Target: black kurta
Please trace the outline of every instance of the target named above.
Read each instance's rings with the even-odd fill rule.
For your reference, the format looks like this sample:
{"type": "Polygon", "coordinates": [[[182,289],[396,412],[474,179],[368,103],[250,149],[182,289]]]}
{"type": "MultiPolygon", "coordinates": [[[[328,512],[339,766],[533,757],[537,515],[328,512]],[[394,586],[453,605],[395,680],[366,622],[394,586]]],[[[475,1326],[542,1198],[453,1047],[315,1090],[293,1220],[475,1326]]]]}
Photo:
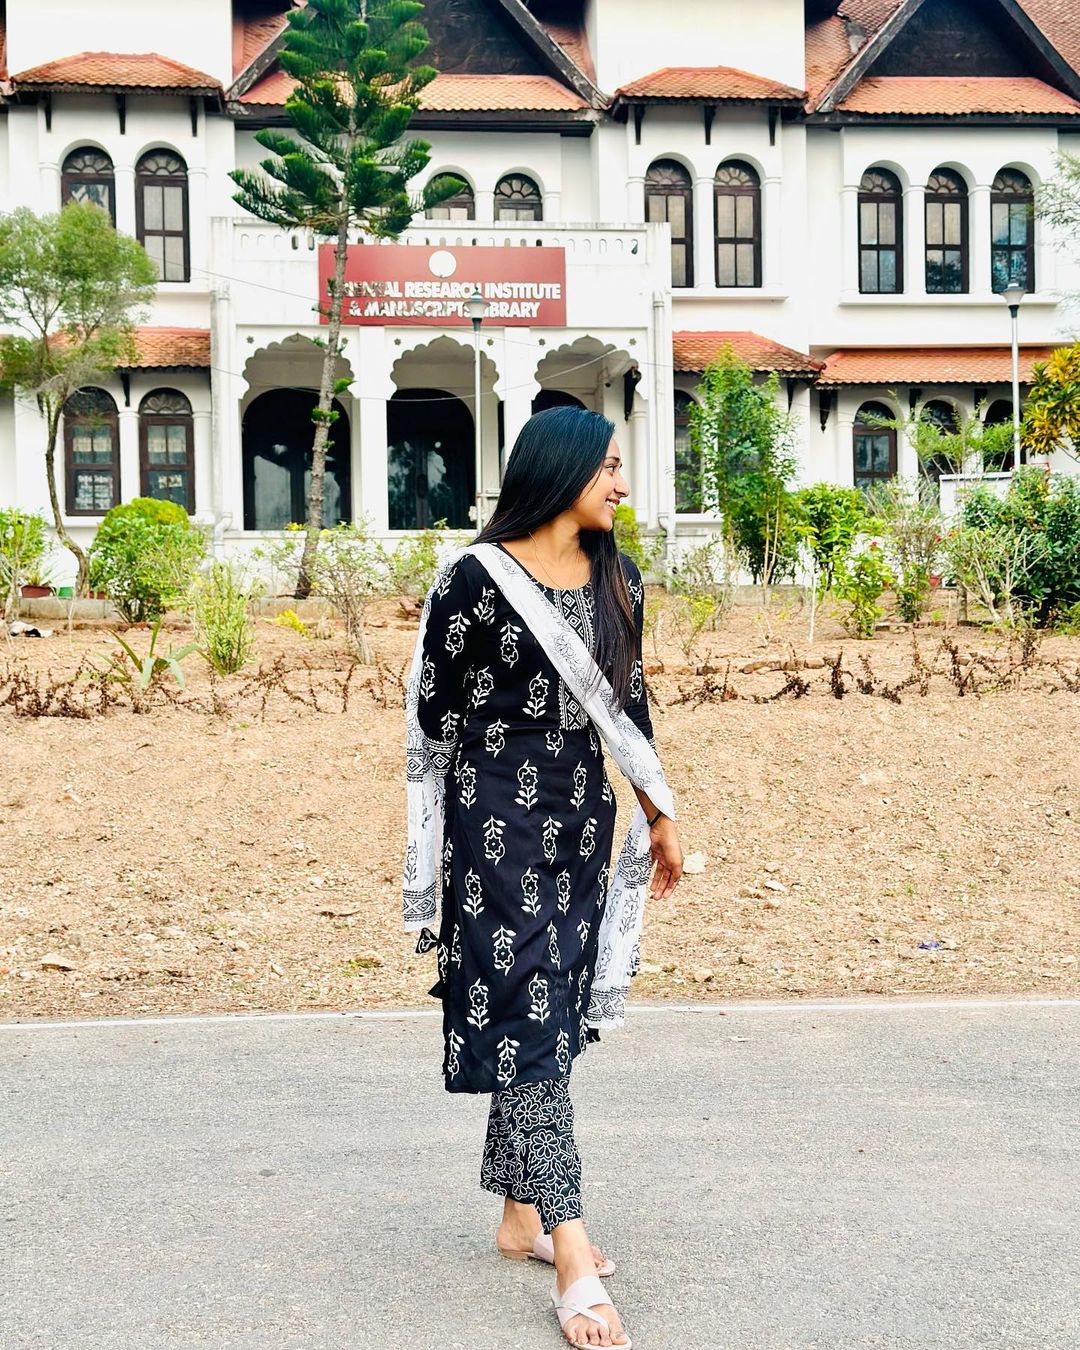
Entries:
{"type": "MultiPolygon", "coordinates": [[[[434,747],[452,752],[447,776],[442,867],[443,901],[439,935],[423,929],[416,950],[436,948],[439,979],[429,992],[443,1002],[444,1078],[447,1091],[486,1092],[563,1075],[591,1037],[585,1022],[609,877],[616,806],[605,768],[601,738],[526,624],[478,559],[467,554],[447,572],[433,591],[424,645],[418,713],[421,730],[434,747]]],[[[639,569],[627,555],[619,554],[635,608],[636,655],[627,714],[654,745],[640,656],[644,591],[639,569]]],[[[557,606],[591,650],[595,618],[592,585],[572,589],[545,587],[514,559],[527,579],[557,606]]]]}

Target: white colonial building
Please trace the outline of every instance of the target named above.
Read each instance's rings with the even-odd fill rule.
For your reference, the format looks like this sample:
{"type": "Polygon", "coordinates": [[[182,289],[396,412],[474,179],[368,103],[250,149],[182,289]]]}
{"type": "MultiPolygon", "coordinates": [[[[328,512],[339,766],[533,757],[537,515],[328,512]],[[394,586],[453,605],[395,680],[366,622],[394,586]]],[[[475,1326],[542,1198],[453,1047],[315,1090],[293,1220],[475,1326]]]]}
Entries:
{"type": "MultiPolygon", "coordinates": [[[[532,409],[573,399],[615,420],[641,525],[679,536],[708,527],[695,499],[684,424],[700,371],[726,344],[782,381],[782,396],[801,420],[801,478],[861,483],[916,467],[913,449],[860,419],[876,405],[897,412],[926,405],[945,422],[980,405],[991,418],[1011,417],[1009,318],[999,292],[1012,280],[1029,291],[1020,311],[1023,372],[1070,332],[1059,296],[1080,286],[1072,261],[1031,213],[1032,194],[1064,149],[1080,145],[1080,4],[1044,0],[737,0],[428,0],[429,60],[440,70],[413,125],[432,146],[430,174],[457,174],[461,193],[390,246],[356,241],[342,372],[352,379],[333,430],[327,520],[368,518],[388,538],[441,517],[467,528],[474,491],[473,337],[459,297],[478,282],[496,303],[480,331],[483,490],[493,500],[507,452],[532,409]]],[[[281,123],[289,81],[277,63],[288,0],[189,0],[180,8],[134,0],[7,0],[0,130],[2,204],[52,211],[71,198],[95,200],[156,259],[162,280],[132,368],[82,394],[65,417],[60,474],[67,525],[85,543],[108,506],[139,494],[172,496],[213,529],[219,553],[239,553],[302,513],[318,364],[319,245],[305,233],[286,233],[240,212],[228,170],[259,163],[256,129],[281,123]]],[[[46,509],[42,424],[32,403],[0,401],[0,503],[46,509]]]]}

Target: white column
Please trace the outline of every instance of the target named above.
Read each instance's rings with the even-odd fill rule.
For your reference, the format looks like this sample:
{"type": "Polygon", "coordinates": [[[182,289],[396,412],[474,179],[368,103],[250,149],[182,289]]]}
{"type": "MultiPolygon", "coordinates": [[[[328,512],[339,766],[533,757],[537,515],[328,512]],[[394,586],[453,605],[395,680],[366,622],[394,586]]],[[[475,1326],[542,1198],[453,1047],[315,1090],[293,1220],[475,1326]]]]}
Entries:
{"type": "MultiPolygon", "coordinates": [[[[858,194],[859,190],[857,185],[846,185],[841,189],[840,198],[842,255],[841,262],[841,299],[858,294],[859,290],[858,223],[858,194]]],[[[842,478],[841,482],[850,481],[842,478]]]]}
{"type": "Polygon", "coordinates": [[[475,191],[475,218],[477,223],[492,223],[494,219],[494,190],[479,190],[475,191]]]}
{"type": "Polygon", "coordinates": [[[988,295],[991,291],[991,216],[990,199],[991,189],[989,185],[977,185],[970,190],[968,203],[969,275],[969,290],[972,295],[988,295]]]}
{"type": "Polygon", "coordinates": [[[118,231],[134,237],[136,231],[135,190],[135,180],[134,167],[130,164],[117,164],[114,168],[116,215],[116,226],[118,231]]]}
{"type": "Polygon", "coordinates": [[[695,179],[694,186],[693,211],[695,288],[716,288],[714,198],[714,178],[702,176],[695,179]]]}
{"type": "Polygon", "coordinates": [[[118,501],[126,502],[142,494],[142,488],[140,468],[138,415],[135,407],[127,408],[121,406],[118,410],[119,455],[120,478],[118,492],[118,501]]]}
{"type": "Polygon", "coordinates": [[[196,514],[208,518],[212,523],[213,517],[210,509],[213,497],[211,437],[212,433],[211,410],[193,412],[194,501],[196,514]]]}
{"type": "MultiPolygon", "coordinates": [[[[631,487],[629,502],[640,519],[647,520],[651,515],[649,499],[649,446],[648,407],[636,394],[628,425],[628,444],[624,450],[624,457],[629,463],[629,471],[626,475],[631,487]]],[[[664,484],[660,481],[652,495],[656,500],[656,507],[658,514],[665,509],[664,484]]]]}
{"type": "Polygon", "coordinates": [[[206,203],[207,193],[207,174],[204,167],[188,169],[189,209],[189,250],[192,282],[200,288],[209,288],[215,279],[207,275],[208,259],[208,220],[206,203]]]}
{"type": "Polygon", "coordinates": [[[783,244],[781,190],[781,179],[775,176],[764,178],[762,186],[762,289],[780,289],[783,285],[783,244]]]}
{"type": "Polygon", "coordinates": [[[546,190],[543,196],[543,216],[545,222],[557,222],[562,219],[561,190],[546,190]]]}
{"type": "MultiPolygon", "coordinates": [[[[229,284],[220,282],[211,290],[210,319],[212,365],[211,372],[211,495],[205,505],[211,510],[217,523],[217,540],[225,529],[243,529],[243,491],[240,404],[244,388],[242,368],[238,351],[229,284]]],[[[210,264],[221,272],[229,271],[228,243],[231,221],[217,216],[211,223],[212,258],[219,260],[210,264]]]]}
{"type": "Polygon", "coordinates": [[[41,192],[44,212],[55,212],[60,210],[61,204],[61,168],[59,164],[42,162],[40,166],[41,192]]]}
{"type": "Polygon", "coordinates": [[[854,469],[853,436],[854,414],[861,401],[857,399],[842,416],[839,411],[839,402],[843,394],[839,390],[836,395],[837,403],[831,415],[831,424],[834,428],[834,462],[835,482],[840,485],[850,486],[854,485],[854,469]]]}
{"type": "MultiPolygon", "coordinates": [[[[897,431],[897,471],[899,478],[915,479],[919,473],[919,460],[917,450],[909,435],[902,431],[897,431]]],[[[910,405],[910,387],[898,387],[896,391],[900,415],[904,416],[910,405]]]]}
{"type": "Polygon", "coordinates": [[[645,195],[644,188],[645,180],[643,176],[630,176],[627,180],[627,222],[632,223],[645,222],[645,195]]]}
{"type": "Polygon", "coordinates": [[[904,275],[900,290],[916,299],[926,297],[925,278],[925,188],[921,183],[907,187],[903,192],[904,214],[904,275]]]}
{"type": "Polygon", "coordinates": [[[359,403],[360,453],[359,476],[360,486],[359,507],[368,518],[371,530],[377,534],[388,530],[388,458],[387,403],[394,390],[390,374],[391,361],[385,345],[385,329],[359,327],[349,334],[346,356],[357,376],[354,388],[359,403]]]}
{"type": "Polygon", "coordinates": [[[494,389],[503,402],[505,446],[504,459],[508,459],[520,430],[531,415],[532,401],[541,388],[535,377],[539,349],[534,349],[531,330],[527,328],[513,328],[505,331],[500,363],[502,374],[494,389]]]}

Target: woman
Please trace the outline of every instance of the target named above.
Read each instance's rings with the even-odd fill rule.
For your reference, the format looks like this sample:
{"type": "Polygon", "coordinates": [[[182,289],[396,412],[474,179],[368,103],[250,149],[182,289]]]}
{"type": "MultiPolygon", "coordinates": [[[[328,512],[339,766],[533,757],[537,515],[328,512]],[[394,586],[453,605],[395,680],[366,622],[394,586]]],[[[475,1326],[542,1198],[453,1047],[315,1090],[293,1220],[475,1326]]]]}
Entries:
{"type": "Polygon", "coordinates": [[[505,1198],[496,1244],[504,1256],[546,1259],[557,1268],[552,1297],[566,1340],[576,1346],[631,1346],[597,1276],[615,1268],[588,1240],[582,1217],[581,1174],[568,1087],[572,1059],[599,1037],[598,1025],[620,1025],[623,996],[637,962],[641,902],[652,862],[651,897],[668,897],[682,873],[682,858],[670,794],[656,755],[640,657],[644,588],[637,566],[614,546],[614,508],[628,493],[611,422],[596,413],[562,406],[537,414],[525,425],[510,455],[496,511],[474,542],[444,565],[425,601],[408,689],[410,822],[405,891],[405,927],[421,930],[417,951],[436,948],[439,980],[429,992],[443,1003],[444,1079],[447,1090],[492,1094],[479,1184],[505,1198]],[[613,876],[609,867],[617,806],[604,766],[602,740],[634,783],[640,805],[613,876]],[[442,880],[442,909],[437,936],[424,922],[435,921],[436,874],[442,880]]]}

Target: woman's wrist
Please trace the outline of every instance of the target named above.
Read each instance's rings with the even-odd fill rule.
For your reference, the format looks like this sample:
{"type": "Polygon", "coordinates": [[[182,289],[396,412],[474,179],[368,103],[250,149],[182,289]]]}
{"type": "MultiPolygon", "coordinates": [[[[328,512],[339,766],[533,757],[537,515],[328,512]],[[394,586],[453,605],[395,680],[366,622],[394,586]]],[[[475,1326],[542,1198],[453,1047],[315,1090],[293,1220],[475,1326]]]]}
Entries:
{"type": "Polygon", "coordinates": [[[655,825],[664,814],[662,810],[658,809],[655,814],[650,820],[647,816],[647,825],[651,828],[655,825]]]}

